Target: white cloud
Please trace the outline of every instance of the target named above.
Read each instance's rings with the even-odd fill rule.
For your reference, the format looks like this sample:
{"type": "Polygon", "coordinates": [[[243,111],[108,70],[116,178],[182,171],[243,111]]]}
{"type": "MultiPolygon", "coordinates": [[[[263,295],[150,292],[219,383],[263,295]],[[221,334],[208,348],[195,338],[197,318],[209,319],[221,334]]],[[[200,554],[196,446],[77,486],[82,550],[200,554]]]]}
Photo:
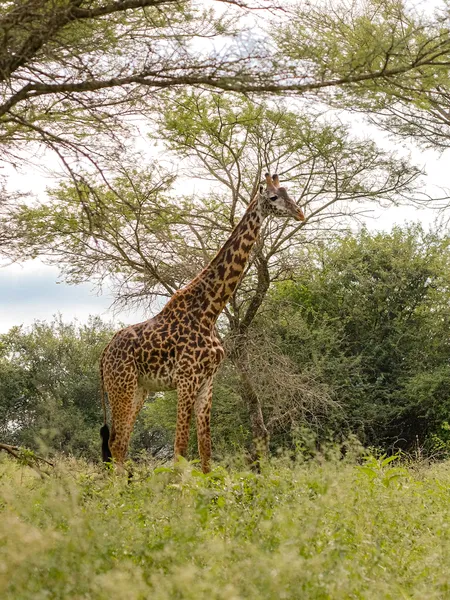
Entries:
{"type": "Polygon", "coordinates": [[[86,321],[89,315],[97,315],[106,321],[121,322],[136,322],[145,319],[144,313],[134,311],[126,312],[114,312],[109,309],[113,299],[107,295],[97,295],[91,284],[73,285],[58,282],[58,267],[48,266],[39,261],[26,261],[23,265],[11,265],[0,269],[0,332],[5,332],[15,325],[30,325],[36,320],[51,320],[54,314],[61,313],[65,321],[76,319],[80,321],[86,321]]]}

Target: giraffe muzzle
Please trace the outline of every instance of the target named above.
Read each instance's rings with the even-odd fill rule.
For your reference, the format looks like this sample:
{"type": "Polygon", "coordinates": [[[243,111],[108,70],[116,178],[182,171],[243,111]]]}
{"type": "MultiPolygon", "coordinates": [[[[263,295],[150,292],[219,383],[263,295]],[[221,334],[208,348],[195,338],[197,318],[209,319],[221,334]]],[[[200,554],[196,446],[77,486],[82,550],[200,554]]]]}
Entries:
{"type": "Polygon", "coordinates": [[[306,219],[304,214],[302,210],[298,208],[297,208],[296,212],[294,216],[295,220],[302,222],[304,222],[306,219]]]}

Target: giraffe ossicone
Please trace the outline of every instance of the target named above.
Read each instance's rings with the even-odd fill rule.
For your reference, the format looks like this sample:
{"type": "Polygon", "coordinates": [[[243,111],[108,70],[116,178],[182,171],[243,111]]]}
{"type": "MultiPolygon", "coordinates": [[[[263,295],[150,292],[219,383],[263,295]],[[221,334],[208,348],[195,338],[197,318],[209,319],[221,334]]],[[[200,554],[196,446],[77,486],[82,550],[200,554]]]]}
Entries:
{"type": "Polygon", "coordinates": [[[203,472],[210,472],[211,452],[210,422],[213,378],[225,354],[224,350],[215,332],[215,321],[238,286],[264,218],[269,215],[305,220],[303,212],[289,196],[285,188],[280,187],[278,176],[265,175],[266,186],[261,186],[229,238],[210,263],[187,285],[175,293],[158,315],[148,320],[125,328],[116,333],[103,352],[100,361],[104,418],[105,423],[101,429],[103,460],[108,461],[112,458],[119,468],[123,468],[131,434],[137,417],[150,391],[177,390],[178,397],[176,430],[174,451],[175,459],[186,456],[191,415],[195,412],[199,452],[203,472]],[[111,433],[107,424],[105,393],[107,394],[111,412],[111,433]]]}

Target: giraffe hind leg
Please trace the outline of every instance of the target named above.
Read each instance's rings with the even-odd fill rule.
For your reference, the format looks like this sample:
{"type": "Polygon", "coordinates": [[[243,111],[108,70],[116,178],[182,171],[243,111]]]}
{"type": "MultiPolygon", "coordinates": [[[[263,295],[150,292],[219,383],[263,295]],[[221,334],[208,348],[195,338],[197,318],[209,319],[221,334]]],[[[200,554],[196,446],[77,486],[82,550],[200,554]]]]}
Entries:
{"type": "Polygon", "coordinates": [[[117,394],[111,394],[111,398],[110,402],[112,417],[112,424],[111,435],[109,441],[109,447],[114,461],[118,466],[119,470],[123,470],[123,467],[128,449],[130,439],[136,419],[144,403],[147,393],[146,391],[136,385],[133,389],[129,390],[125,393],[117,394]]]}

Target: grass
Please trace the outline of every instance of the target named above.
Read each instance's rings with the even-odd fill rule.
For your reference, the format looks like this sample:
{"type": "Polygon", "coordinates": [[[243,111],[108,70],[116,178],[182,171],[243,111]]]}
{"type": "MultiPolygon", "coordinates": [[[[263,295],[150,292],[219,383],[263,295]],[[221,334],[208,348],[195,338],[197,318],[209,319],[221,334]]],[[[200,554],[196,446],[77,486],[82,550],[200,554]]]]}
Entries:
{"type": "Polygon", "coordinates": [[[343,461],[318,459],[307,462],[279,459],[264,467],[262,475],[219,467],[205,477],[190,464],[182,464],[178,470],[140,468],[131,485],[98,467],[77,461],[59,461],[52,477],[40,479],[34,471],[3,456],[0,461],[0,597],[5,600],[40,599],[148,599],[156,600],[193,599],[230,600],[259,599],[346,599],[450,598],[450,462],[427,467],[400,467],[394,462],[370,459],[362,466],[343,461]]]}

